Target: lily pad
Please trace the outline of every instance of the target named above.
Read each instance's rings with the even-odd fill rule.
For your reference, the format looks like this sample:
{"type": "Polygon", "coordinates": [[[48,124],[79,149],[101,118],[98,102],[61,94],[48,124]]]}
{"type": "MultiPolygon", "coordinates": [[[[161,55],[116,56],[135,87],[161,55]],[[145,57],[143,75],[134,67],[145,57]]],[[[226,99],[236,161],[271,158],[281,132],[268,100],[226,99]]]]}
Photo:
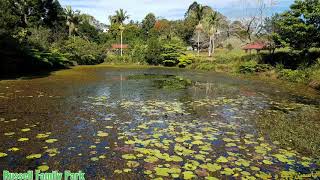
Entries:
{"type": "Polygon", "coordinates": [[[108,133],[100,131],[99,130],[97,136],[101,137],[105,137],[109,135],[108,133]]]}
{"type": "Polygon", "coordinates": [[[128,167],[133,168],[138,167],[140,164],[138,162],[134,161],[128,161],[127,164],[128,167]]]}
{"type": "Polygon", "coordinates": [[[157,168],[159,167],[155,168],[156,174],[156,175],[161,176],[167,176],[165,177],[169,176],[169,173],[170,169],[168,168],[157,168]]]}
{"type": "Polygon", "coordinates": [[[36,138],[40,139],[42,138],[46,138],[50,135],[46,134],[37,134],[36,138]]]}
{"type": "Polygon", "coordinates": [[[7,132],[9,133],[4,133],[5,136],[11,136],[15,134],[15,132],[7,132]]]}
{"type": "Polygon", "coordinates": [[[21,138],[17,140],[20,142],[28,141],[30,139],[28,138],[21,138]]]}
{"type": "Polygon", "coordinates": [[[32,154],[28,156],[27,155],[26,159],[36,159],[41,158],[42,155],[40,154],[32,154]]]}
{"type": "Polygon", "coordinates": [[[186,171],[181,174],[183,174],[183,178],[186,180],[191,179],[196,177],[194,173],[191,171],[186,171]]]}
{"type": "Polygon", "coordinates": [[[228,159],[222,156],[220,156],[217,160],[217,162],[221,163],[225,163],[228,162],[228,159]]]}
{"type": "Polygon", "coordinates": [[[44,172],[45,170],[46,172],[49,168],[49,166],[45,165],[41,165],[40,167],[39,165],[37,169],[44,172]]]}
{"type": "Polygon", "coordinates": [[[26,129],[21,129],[22,132],[27,132],[31,130],[30,128],[24,128],[26,129]]]}
{"type": "Polygon", "coordinates": [[[6,153],[0,152],[0,159],[2,157],[6,157],[8,155],[6,153]]]}
{"type": "Polygon", "coordinates": [[[21,150],[19,148],[13,147],[9,149],[8,150],[8,151],[15,152],[21,150]]]}
{"type": "Polygon", "coordinates": [[[48,143],[53,143],[59,141],[56,139],[49,139],[44,142],[48,143]]]}
{"type": "Polygon", "coordinates": [[[123,157],[121,158],[128,160],[136,159],[135,155],[131,154],[125,154],[121,156],[123,157]]]}

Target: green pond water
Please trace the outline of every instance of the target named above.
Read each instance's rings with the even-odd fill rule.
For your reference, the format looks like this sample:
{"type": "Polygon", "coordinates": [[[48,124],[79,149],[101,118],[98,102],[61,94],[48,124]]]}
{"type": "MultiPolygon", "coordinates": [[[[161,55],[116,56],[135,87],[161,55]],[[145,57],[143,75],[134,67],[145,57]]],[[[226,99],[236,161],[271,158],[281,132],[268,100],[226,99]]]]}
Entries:
{"type": "Polygon", "coordinates": [[[318,93],[305,87],[299,87],[281,82],[237,78],[215,73],[194,72],[186,70],[159,68],[130,68],[94,66],[90,67],[80,67],[55,73],[47,77],[0,81],[0,170],[8,170],[16,172],[39,169],[45,172],[70,170],[86,172],[86,179],[278,179],[308,176],[320,176],[319,150],[320,98],[318,93]]]}

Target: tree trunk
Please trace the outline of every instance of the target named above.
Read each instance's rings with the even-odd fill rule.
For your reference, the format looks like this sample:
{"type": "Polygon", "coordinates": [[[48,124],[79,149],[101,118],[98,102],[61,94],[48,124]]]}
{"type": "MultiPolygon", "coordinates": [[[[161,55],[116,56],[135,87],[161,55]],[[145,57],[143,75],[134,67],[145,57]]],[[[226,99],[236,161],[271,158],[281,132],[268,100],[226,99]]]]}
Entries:
{"type": "Polygon", "coordinates": [[[212,37],[211,41],[212,39],[212,54],[216,53],[215,52],[215,34],[213,34],[212,37]]]}
{"type": "Polygon", "coordinates": [[[211,57],[212,47],[212,36],[210,36],[209,39],[209,48],[208,49],[209,53],[209,57],[211,57]]]}
{"type": "Polygon", "coordinates": [[[215,41],[214,43],[215,36],[213,33],[210,37],[209,44],[209,57],[213,56],[211,55],[214,54],[215,48],[215,41]]]}
{"type": "Polygon", "coordinates": [[[71,33],[72,31],[70,25],[69,26],[69,37],[71,37],[71,33]]]}
{"type": "Polygon", "coordinates": [[[198,32],[198,40],[197,38],[198,44],[198,48],[197,46],[198,53],[198,57],[200,53],[200,32],[198,32]]]}
{"type": "Polygon", "coordinates": [[[121,50],[120,49],[121,53],[121,57],[123,54],[123,44],[122,46],[123,42],[122,38],[123,36],[123,31],[121,31],[121,45],[120,43],[121,48],[120,46],[121,50]]]}

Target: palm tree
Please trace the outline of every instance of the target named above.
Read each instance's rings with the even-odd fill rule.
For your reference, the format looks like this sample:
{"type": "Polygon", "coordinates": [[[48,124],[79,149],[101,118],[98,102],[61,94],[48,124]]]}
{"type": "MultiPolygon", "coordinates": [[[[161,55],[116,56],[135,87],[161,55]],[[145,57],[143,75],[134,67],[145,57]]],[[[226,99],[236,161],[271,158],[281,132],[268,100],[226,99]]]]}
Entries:
{"type": "Polygon", "coordinates": [[[124,9],[120,9],[115,12],[116,14],[112,16],[109,16],[109,21],[110,19],[111,24],[117,23],[119,24],[123,24],[126,19],[129,19],[129,15],[127,15],[127,11],[122,10],[124,9]]]}
{"type": "Polygon", "coordinates": [[[121,57],[123,54],[123,36],[124,26],[121,24],[119,27],[121,39],[120,50],[121,48],[121,57]]]}
{"type": "Polygon", "coordinates": [[[127,15],[127,12],[122,9],[120,9],[116,11],[114,16],[109,16],[109,17],[111,24],[120,24],[119,28],[120,32],[121,40],[120,47],[121,53],[121,57],[123,54],[123,35],[124,27],[123,25],[125,20],[128,19],[129,19],[129,15],[127,15]]]}
{"type": "Polygon", "coordinates": [[[218,13],[216,12],[214,12],[212,13],[208,16],[206,20],[207,20],[208,25],[209,41],[209,56],[210,58],[213,53],[214,53],[215,44],[214,40],[215,42],[215,35],[217,31],[218,21],[219,23],[218,13]]]}
{"type": "Polygon", "coordinates": [[[211,7],[206,6],[202,6],[202,5],[196,2],[193,2],[189,7],[187,11],[186,16],[191,16],[193,15],[198,23],[198,25],[196,27],[196,31],[198,35],[198,41],[197,39],[198,47],[198,56],[200,52],[200,34],[203,29],[201,22],[202,21],[205,14],[206,10],[210,8],[211,7]]]}
{"type": "Polygon", "coordinates": [[[74,10],[70,7],[72,6],[68,6],[65,8],[66,18],[66,22],[67,20],[66,25],[68,26],[69,32],[69,37],[74,33],[78,31],[77,25],[79,25],[80,21],[80,12],[78,11],[72,11],[74,10]]]}

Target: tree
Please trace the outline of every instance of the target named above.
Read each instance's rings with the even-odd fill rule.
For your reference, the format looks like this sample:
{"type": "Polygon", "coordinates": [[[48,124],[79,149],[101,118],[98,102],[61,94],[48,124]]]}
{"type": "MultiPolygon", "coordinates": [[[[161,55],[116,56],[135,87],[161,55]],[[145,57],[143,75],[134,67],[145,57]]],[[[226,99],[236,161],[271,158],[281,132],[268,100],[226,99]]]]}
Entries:
{"type": "Polygon", "coordinates": [[[109,16],[110,22],[111,20],[111,25],[116,24],[114,25],[119,25],[118,28],[120,32],[120,36],[121,56],[123,55],[123,32],[125,28],[123,24],[126,19],[129,19],[129,15],[127,15],[127,12],[122,9],[120,9],[115,12],[116,14],[113,16],[109,16]]]}
{"type": "Polygon", "coordinates": [[[154,14],[153,13],[149,13],[149,15],[148,13],[142,22],[142,29],[145,35],[147,35],[150,30],[154,27],[156,22],[156,18],[154,14]]]}
{"type": "Polygon", "coordinates": [[[121,48],[120,47],[121,50],[121,56],[123,56],[123,36],[124,26],[121,24],[119,27],[121,40],[121,44],[120,42],[121,48]]]}
{"type": "Polygon", "coordinates": [[[15,27],[19,24],[20,20],[20,17],[15,14],[13,9],[12,8],[10,1],[11,0],[1,0],[0,3],[0,15],[1,13],[0,20],[0,33],[9,33],[13,31],[15,27]]]}
{"type": "Polygon", "coordinates": [[[276,29],[278,29],[274,34],[274,39],[277,44],[284,46],[288,46],[294,49],[305,50],[312,47],[320,47],[320,0],[298,0],[294,2],[294,3],[287,12],[281,14],[276,18],[275,23],[276,29]]]}
{"type": "Polygon", "coordinates": [[[115,12],[116,14],[112,16],[109,16],[110,23],[113,24],[123,24],[126,19],[129,19],[129,15],[127,15],[127,12],[122,9],[120,9],[115,12]]]}
{"type": "Polygon", "coordinates": [[[200,50],[200,34],[203,29],[201,22],[206,12],[206,10],[211,9],[211,8],[207,6],[203,6],[200,4],[196,2],[193,2],[189,7],[186,13],[186,16],[193,16],[196,20],[198,24],[196,27],[196,29],[198,36],[198,46],[197,46],[198,54],[199,56],[200,50]]]}
{"type": "Polygon", "coordinates": [[[79,35],[88,40],[97,42],[99,37],[99,30],[97,29],[93,26],[87,21],[82,21],[84,22],[79,25],[79,29],[78,31],[79,35]]]}
{"type": "Polygon", "coordinates": [[[45,0],[43,1],[42,1],[44,10],[43,8],[44,15],[43,19],[44,25],[48,26],[47,27],[56,29],[60,27],[64,26],[64,15],[65,17],[64,11],[59,2],[60,1],[54,0],[45,0]]]}
{"type": "Polygon", "coordinates": [[[80,21],[80,12],[78,11],[72,11],[74,10],[70,7],[72,6],[67,6],[65,10],[66,16],[66,22],[67,20],[66,25],[68,26],[69,32],[69,37],[74,33],[78,31],[78,27],[77,26],[79,25],[80,21]]]}
{"type": "Polygon", "coordinates": [[[209,50],[208,48],[209,53],[209,57],[211,57],[212,53],[214,53],[215,43],[214,44],[215,40],[215,35],[217,31],[218,22],[219,20],[217,12],[215,12],[211,14],[207,17],[208,28],[209,36],[209,50]]]}

